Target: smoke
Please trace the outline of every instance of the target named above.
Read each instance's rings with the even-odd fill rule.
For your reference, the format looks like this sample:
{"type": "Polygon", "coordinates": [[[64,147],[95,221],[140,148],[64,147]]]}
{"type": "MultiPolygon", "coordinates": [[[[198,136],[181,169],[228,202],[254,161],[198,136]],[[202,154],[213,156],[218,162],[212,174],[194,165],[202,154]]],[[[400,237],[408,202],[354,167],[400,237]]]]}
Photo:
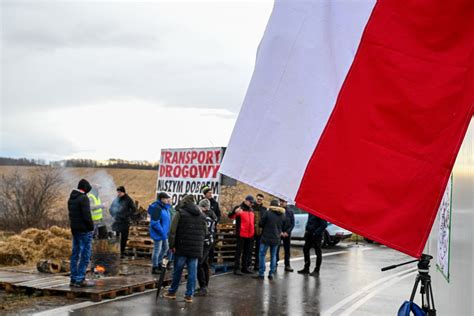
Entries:
{"type": "Polygon", "coordinates": [[[82,177],[88,181],[92,185],[93,189],[98,191],[98,195],[102,203],[105,207],[103,209],[103,218],[109,232],[113,222],[113,218],[110,214],[109,209],[113,202],[116,197],[116,185],[112,176],[105,170],[100,170],[89,172],[80,176],[76,170],[72,170],[67,168],[62,168],[62,177],[65,185],[70,187],[72,189],[76,187],[78,182],[82,177]]]}
{"type": "Polygon", "coordinates": [[[91,184],[94,189],[98,190],[98,194],[104,206],[103,211],[104,222],[109,230],[113,222],[113,218],[110,214],[109,209],[117,195],[116,192],[116,185],[113,178],[107,171],[103,170],[99,170],[92,175],[89,180],[91,184]]]}

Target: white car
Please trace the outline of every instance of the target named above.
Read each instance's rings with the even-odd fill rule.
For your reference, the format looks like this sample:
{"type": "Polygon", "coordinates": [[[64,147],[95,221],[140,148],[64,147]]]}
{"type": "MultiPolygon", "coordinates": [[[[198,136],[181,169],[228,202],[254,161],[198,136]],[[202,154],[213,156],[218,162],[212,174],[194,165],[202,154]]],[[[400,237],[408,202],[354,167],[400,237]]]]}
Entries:
{"type": "MultiPolygon", "coordinates": [[[[351,232],[329,222],[328,225],[323,235],[323,247],[331,246],[335,245],[344,239],[352,237],[352,232],[351,232]]],[[[292,209],[294,213],[295,217],[295,226],[293,230],[291,235],[292,239],[302,240],[304,237],[306,225],[308,218],[308,213],[300,209],[293,205],[289,205],[292,209]]]]}

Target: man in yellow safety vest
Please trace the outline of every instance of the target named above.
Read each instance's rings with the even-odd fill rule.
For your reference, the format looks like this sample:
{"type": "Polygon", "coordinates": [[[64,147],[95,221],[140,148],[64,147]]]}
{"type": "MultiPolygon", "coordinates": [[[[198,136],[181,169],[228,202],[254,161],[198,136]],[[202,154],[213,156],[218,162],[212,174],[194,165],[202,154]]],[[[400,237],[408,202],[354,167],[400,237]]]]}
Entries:
{"type": "Polygon", "coordinates": [[[90,203],[91,214],[94,225],[94,237],[97,237],[98,233],[98,228],[102,226],[106,226],[103,220],[103,210],[104,206],[101,201],[99,197],[98,186],[94,186],[88,194],[87,193],[90,203]]]}

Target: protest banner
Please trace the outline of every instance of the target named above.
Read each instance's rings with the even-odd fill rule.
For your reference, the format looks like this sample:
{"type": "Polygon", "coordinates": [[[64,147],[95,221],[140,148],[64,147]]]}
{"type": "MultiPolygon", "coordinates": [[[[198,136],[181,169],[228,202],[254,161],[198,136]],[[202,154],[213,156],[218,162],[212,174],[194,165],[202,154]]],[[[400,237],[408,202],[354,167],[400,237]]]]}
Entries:
{"type": "Polygon", "coordinates": [[[220,147],[215,148],[196,148],[174,149],[162,149],[160,163],[158,173],[157,192],[166,192],[171,196],[173,205],[176,205],[185,194],[192,194],[196,197],[196,201],[202,200],[202,188],[206,186],[210,187],[216,200],[218,200],[220,189],[221,176],[218,172],[221,164],[224,149],[220,147]]]}

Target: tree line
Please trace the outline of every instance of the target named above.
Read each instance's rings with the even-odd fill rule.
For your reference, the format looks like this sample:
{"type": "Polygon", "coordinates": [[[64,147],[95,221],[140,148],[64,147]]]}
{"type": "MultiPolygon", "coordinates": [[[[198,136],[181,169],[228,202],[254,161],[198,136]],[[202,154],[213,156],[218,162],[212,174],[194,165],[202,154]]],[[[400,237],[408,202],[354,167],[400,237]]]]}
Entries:
{"type": "Polygon", "coordinates": [[[43,160],[22,158],[16,159],[14,158],[0,157],[0,165],[27,166],[46,166],[48,165],[54,167],[68,167],[91,168],[108,168],[131,169],[158,170],[159,162],[137,161],[130,161],[122,159],[117,159],[113,158],[105,161],[99,161],[91,159],[70,159],[58,161],[47,162],[43,160]]]}

